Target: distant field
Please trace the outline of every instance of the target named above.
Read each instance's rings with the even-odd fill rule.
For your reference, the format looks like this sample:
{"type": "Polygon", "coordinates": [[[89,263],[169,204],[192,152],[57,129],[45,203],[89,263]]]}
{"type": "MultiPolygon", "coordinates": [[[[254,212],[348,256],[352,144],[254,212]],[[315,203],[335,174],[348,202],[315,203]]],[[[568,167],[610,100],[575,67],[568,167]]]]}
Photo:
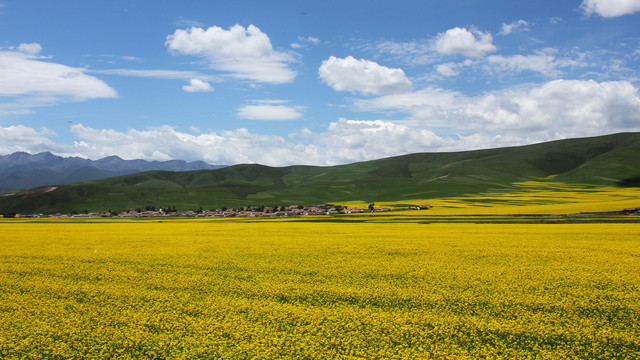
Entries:
{"type": "Polygon", "coordinates": [[[182,359],[205,358],[254,359],[278,358],[341,359],[512,358],[582,358],[603,359],[640,357],[640,224],[520,224],[424,223],[426,217],[323,217],[288,219],[150,220],[0,220],[0,358],[161,358],[182,359]]]}
{"type": "MultiPolygon", "coordinates": [[[[419,212],[424,215],[512,215],[535,214],[575,214],[585,212],[610,212],[631,209],[640,208],[640,187],[614,187],[610,186],[590,187],[560,183],[535,181],[515,183],[508,191],[493,191],[470,196],[461,196],[438,199],[424,199],[406,200],[395,202],[381,202],[375,205],[403,208],[410,205],[429,204],[434,207],[429,210],[419,212]]],[[[364,202],[351,202],[345,205],[353,207],[367,207],[364,202]]]]}

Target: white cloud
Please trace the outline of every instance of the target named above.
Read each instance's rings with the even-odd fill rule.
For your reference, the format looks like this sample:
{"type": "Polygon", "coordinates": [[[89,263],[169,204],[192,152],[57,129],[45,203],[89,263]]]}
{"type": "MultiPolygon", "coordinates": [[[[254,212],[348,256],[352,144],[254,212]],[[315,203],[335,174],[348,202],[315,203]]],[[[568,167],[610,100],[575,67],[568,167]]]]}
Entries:
{"type": "Polygon", "coordinates": [[[24,151],[34,153],[53,150],[61,150],[64,146],[57,145],[57,144],[48,138],[51,136],[55,136],[54,132],[46,128],[38,130],[21,125],[11,125],[13,126],[4,127],[0,126],[0,154],[7,154],[19,151],[24,151]]]}
{"type": "Polygon", "coordinates": [[[640,100],[637,89],[628,81],[606,82],[571,80],[555,80],[526,91],[516,90],[501,93],[486,95],[467,105],[464,111],[469,119],[478,119],[479,123],[491,130],[502,133],[517,133],[536,132],[549,137],[564,137],[585,136],[608,132],[624,131],[640,128],[640,100]]]}
{"type": "MultiPolygon", "coordinates": [[[[31,107],[46,106],[67,101],[81,101],[102,98],[112,98],[117,97],[116,91],[101,80],[89,75],[85,74],[86,70],[81,68],[75,68],[63,65],[39,60],[25,52],[5,51],[0,51],[0,96],[13,98],[12,102],[0,104],[0,112],[9,113],[27,113],[31,107]]],[[[40,51],[32,43],[22,49],[28,51],[40,51]]]]}
{"type": "Polygon", "coordinates": [[[493,39],[490,33],[486,33],[475,30],[474,31],[470,31],[465,28],[456,27],[448,30],[444,33],[439,34],[435,42],[435,49],[439,52],[445,54],[458,54],[471,57],[478,57],[490,52],[496,51],[496,48],[492,43],[493,39]]]}
{"type": "Polygon", "coordinates": [[[502,35],[510,35],[508,34],[524,31],[529,31],[529,27],[528,29],[529,24],[527,21],[520,19],[520,20],[513,22],[509,24],[503,23],[502,26],[500,33],[502,35]]]}
{"type": "Polygon", "coordinates": [[[77,101],[99,98],[107,98],[116,97],[116,92],[104,82],[94,77],[85,74],[85,69],[68,67],[69,66],[36,60],[32,57],[22,53],[5,51],[0,53],[0,96],[12,96],[34,94],[65,97],[77,101]]]}
{"type": "Polygon", "coordinates": [[[438,122],[445,118],[447,113],[453,109],[464,99],[463,95],[457,92],[430,87],[411,92],[387,95],[370,99],[360,99],[354,101],[354,109],[360,111],[388,111],[409,114],[414,118],[431,121],[438,122]]]}
{"type": "Polygon", "coordinates": [[[325,132],[317,134],[305,129],[300,134],[316,142],[304,144],[277,136],[252,133],[244,128],[228,131],[191,134],[180,132],[168,126],[144,130],[130,129],[124,132],[111,129],[98,129],[77,124],[71,126],[71,131],[80,139],[71,145],[57,144],[47,137],[55,135],[45,129],[39,131],[24,126],[0,127],[0,153],[26,151],[32,153],[47,151],[63,156],[78,156],[97,159],[113,155],[128,159],[165,160],[173,159],[200,160],[217,164],[258,163],[271,166],[281,166],[297,164],[322,165],[331,165],[436,149],[456,144],[450,139],[444,139],[426,129],[418,129],[387,121],[376,120],[372,121],[341,119],[330,124],[325,132]]]}
{"type": "Polygon", "coordinates": [[[572,80],[555,80],[526,90],[521,88],[489,93],[476,97],[467,97],[461,94],[444,90],[431,88],[405,94],[390,95],[372,99],[362,99],[354,102],[354,109],[362,111],[394,111],[409,114],[411,121],[463,134],[486,132],[495,135],[509,135],[516,140],[519,135],[525,142],[529,140],[542,141],[567,137],[588,136],[621,131],[640,131],[640,101],[637,88],[627,81],[607,82],[572,80]]]}
{"type": "Polygon", "coordinates": [[[187,30],[179,29],[167,37],[166,44],[173,53],[201,56],[207,59],[212,69],[228,72],[234,77],[241,79],[274,84],[291,82],[297,74],[287,66],[296,60],[289,54],[274,50],[269,37],[254,25],[249,25],[246,29],[240,25],[233,25],[228,31],[216,26],[205,29],[197,27],[192,27],[187,30]]]}
{"type": "Polygon", "coordinates": [[[405,91],[412,87],[410,80],[406,77],[402,69],[390,68],[380,65],[375,62],[362,59],[358,60],[350,56],[343,59],[332,56],[327,60],[323,61],[318,71],[320,79],[337,91],[347,91],[353,93],[359,93],[367,95],[375,95],[405,91]]]}
{"type": "Polygon", "coordinates": [[[247,105],[238,109],[237,114],[238,118],[253,120],[283,121],[290,120],[295,120],[300,118],[304,115],[298,111],[299,107],[294,107],[282,105],[283,101],[278,100],[266,101],[257,101],[255,105],[247,105]]]}
{"type": "Polygon", "coordinates": [[[527,71],[537,72],[546,76],[559,76],[561,73],[560,69],[568,67],[578,67],[586,65],[579,61],[569,58],[556,56],[557,51],[553,49],[543,49],[529,55],[514,55],[510,56],[494,55],[488,56],[487,60],[489,67],[499,74],[527,71]]]}
{"type": "Polygon", "coordinates": [[[213,91],[213,89],[211,85],[207,82],[199,79],[191,79],[189,85],[185,85],[181,88],[185,91],[190,92],[208,92],[213,91]]]}
{"type": "Polygon", "coordinates": [[[244,128],[228,131],[201,133],[196,135],[180,132],[168,126],[145,130],[130,129],[125,132],[118,131],[111,129],[97,129],[78,124],[70,128],[81,140],[74,143],[73,147],[68,155],[80,153],[95,159],[116,154],[125,159],[136,159],[159,160],[170,159],[199,160],[219,164],[256,163],[273,166],[289,164],[310,164],[321,160],[318,155],[318,149],[313,145],[304,145],[287,141],[279,136],[252,133],[244,128]]]}
{"type": "MultiPolygon", "coordinates": [[[[0,128],[0,151],[6,153],[20,150],[30,152],[49,151],[66,156],[83,156],[95,159],[111,155],[117,155],[127,159],[163,160],[167,159],[202,160],[218,164],[257,163],[273,166],[297,164],[330,165],[419,152],[466,150],[491,147],[519,145],[564,138],[591,136],[624,131],[640,131],[640,99],[637,88],[627,81],[607,82],[572,80],[556,80],[526,88],[522,87],[487,93],[476,97],[468,97],[460,93],[434,88],[428,88],[401,94],[392,94],[370,99],[361,99],[354,102],[354,109],[361,111],[389,111],[398,113],[398,120],[364,120],[338,119],[317,133],[305,128],[290,134],[289,138],[255,133],[243,128],[217,132],[202,132],[197,128],[189,127],[189,132],[180,132],[169,126],[147,129],[131,129],[124,131],[94,128],[79,124],[71,125],[71,131],[78,139],[72,144],[59,144],[50,139],[56,134],[46,129],[36,130],[20,125],[0,128]]],[[[281,100],[261,100],[250,106],[262,107],[263,112],[289,107],[281,100]]]]}
{"type": "MultiPolygon", "coordinates": [[[[11,103],[0,103],[0,116],[7,115],[18,115],[33,114],[34,112],[33,110],[29,109],[27,104],[21,103],[13,102],[11,103]]],[[[44,104],[39,105],[44,107],[44,104]]],[[[35,104],[31,106],[36,106],[35,104]]]]}
{"type": "Polygon", "coordinates": [[[36,43],[23,43],[18,46],[17,50],[24,53],[31,55],[35,55],[39,54],[42,50],[42,48],[40,44],[36,43]]]}
{"type": "Polygon", "coordinates": [[[317,135],[318,140],[326,149],[327,153],[333,162],[342,163],[387,157],[397,155],[439,149],[451,144],[451,140],[442,138],[426,128],[418,128],[383,120],[351,120],[342,118],[330,124],[326,133],[317,135]]]}
{"type": "Polygon", "coordinates": [[[310,43],[311,44],[316,45],[320,43],[320,39],[310,36],[306,37],[306,38],[302,36],[298,36],[298,42],[292,43],[291,42],[290,46],[295,49],[299,49],[305,47],[310,43]]]}
{"type": "Polygon", "coordinates": [[[372,45],[367,45],[380,54],[390,55],[394,60],[411,66],[428,64],[434,61],[436,58],[433,53],[434,51],[434,43],[427,40],[420,41],[400,42],[386,40],[378,42],[372,45]]]}
{"type": "Polygon", "coordinates": [[[441,76],[450,77],[459,75],[461,71],[468,67],[472,66],[478,62],[470,59],[465,59],[464,61],[456,63],[452,62],[449,62],[436,65],[435,68],[436,72],[441,76]]]}
{"type": "Polygon", "coordinates": [[[308,43],[309,42],[313,44],[318,44],[320,43],[320,39],[315,37],[309,36],[305,39],[308,43]]]}
{"type": "Polygon", "coordinates": [[[583,1],[580,7],[587,15],[597,14],[606,18],[611,18],[634,13],[640,11],[640,1],[636,0],[583,0],[583,1]]]}
{"type": "Polygon", "coordinates": [[[455,63],[448,62],[450,63],[445,63],[437,65],[436,67],[436,71],[442,75],[447,77],[454,76],[458,75],[460,71],[458,69],[458,65],[455,63]]]}
{"type": "Polygon", "coordinates": [[[87,72],[99,74],[141,77],[163,79],[168,79],[189,80],[195,78],[208,81],[220,81],[220,79],[214,76],[208,75],[193,71],[162,70],[154,70],[122,69],[109,69],[105,70],[87,70],[87,72]]]}
{"type": "MultiPolygon", "coordinates": [[[[412,66],[428,64],[441,61],[443,56],[452,55],[463,55],[469,57],[480,57],[488,53],[496,51],[496,47],[493,43],[493,38],[491,34],[479,31],[473,28],[469,30],[465,28],[456,27],[439,34],[435,37],[405,42],[399,42],[387,40],[373,43],[366,43],[361,47],[367,50],[389,57],[395,61],[412,66]]],[[[450,71],[444,70],[446,72],[451,73],[450,71]]]]}
{"type": "Polygon", "coordinates": [[[178,27],[202,27],[206,25],[202,23],[201,22],[196,20],[188,19],[181,17],[177,19],[179,20],[174,21],[173,24],[178,27]]]}

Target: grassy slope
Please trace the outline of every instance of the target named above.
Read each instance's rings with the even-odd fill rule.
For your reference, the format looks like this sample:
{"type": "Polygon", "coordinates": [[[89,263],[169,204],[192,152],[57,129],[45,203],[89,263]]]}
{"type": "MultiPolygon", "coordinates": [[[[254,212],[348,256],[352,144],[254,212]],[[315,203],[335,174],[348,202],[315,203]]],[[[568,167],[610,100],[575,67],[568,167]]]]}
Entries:
{"type": "Polygon", "coordinates": [[[226,207],[292,204],[309,204],[352,201],[396,201],[406,199],[430,199],[475,194],[492,190],[510,191],[512,182],[543,179],[554,175],[554,181],[592,185],[613,185],[623,182],[634,184],[640,176],[640,163],[637,159],[640,149],[640,133],[625,133],[591,138],[564,140],[526,146],[450,153],[423,153],[330,167],[298,166],[276,168],[259,165],[238,165],[215,170],[180,172],[155,171],[94,181],[62,185],[57,190],[42,194],[0,197],[0,212],[53,212],[122,210],[150,205],[159,206],[175,206],[179,209],[226,207]]]}

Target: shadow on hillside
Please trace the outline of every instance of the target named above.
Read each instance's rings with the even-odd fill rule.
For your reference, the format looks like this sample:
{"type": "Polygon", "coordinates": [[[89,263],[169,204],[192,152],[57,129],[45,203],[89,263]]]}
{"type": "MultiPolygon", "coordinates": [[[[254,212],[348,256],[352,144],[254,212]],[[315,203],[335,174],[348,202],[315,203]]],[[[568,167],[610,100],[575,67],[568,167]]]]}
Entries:
{"type": "Polygon", "coordinates": [[[617,185],[623,187],[640,187],[640,176],[636,176],[636,177],[629,178],[618,181],[617,185]]]}

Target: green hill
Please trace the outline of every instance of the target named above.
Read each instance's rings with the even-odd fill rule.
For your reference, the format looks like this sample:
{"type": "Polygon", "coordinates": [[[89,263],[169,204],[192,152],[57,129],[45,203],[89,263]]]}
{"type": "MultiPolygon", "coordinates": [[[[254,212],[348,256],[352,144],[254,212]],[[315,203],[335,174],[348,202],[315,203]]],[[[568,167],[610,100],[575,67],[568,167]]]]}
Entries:
{"type": "Polygon", "coordinates": [[[553,181],[597,186],[602,185],[639,186],[640,180],[640,133],[622,133],[598,137],[563,140],[525,146],[447,153],[419,153],[351,164],[327,167],[306,166],[272,167],[253,164],[236,165],[220,169],[182,172],[153,171],[93,181],[61,185],[52,191],[31,191],[0,196],[0,212],[34,213],[39,212],[47,213],[81,211],[116,211],[136,208],[173,206],[182,209],[294,204],[336,203],[359,200],[367,202],[396,201],[407,199],[427,199],[474,194],[490,190],[508,190],[513,182],[547,179],[553,175],[553,181]]]}

